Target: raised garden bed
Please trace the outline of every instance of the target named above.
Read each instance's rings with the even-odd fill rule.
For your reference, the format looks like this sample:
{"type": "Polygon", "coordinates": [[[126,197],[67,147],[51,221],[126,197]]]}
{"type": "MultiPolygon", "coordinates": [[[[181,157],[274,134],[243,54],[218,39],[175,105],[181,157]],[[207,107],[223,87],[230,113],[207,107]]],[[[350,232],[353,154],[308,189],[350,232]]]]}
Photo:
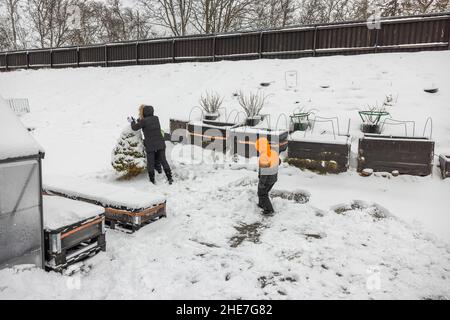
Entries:
{"type": "Polygon", "coordinates": [[[136,190],[132,190],[128,187],[122,187],[99,182],[95,182],[69,177],[52,176],[47,178],[44,184],[44,189],[48,194],[53,194],[102,206],[105,210],[106,225],[113,229],[119,229],[131,233],[139,230],[144,226],[161,218],[166,216],[166,198],[157,192],[149,193],[136,190]]]}
{"type": "Polygon", "coordinates": [[[45,266],[47,270],[62,271],[69,266],[79,262],[100,252],[106,250],[105,227],[105,211],[103,207],[98,206],[84,202],[76,201],[61,197],[48,195],[43,197],[44,221],[45,266]]]}
{"type": "Polygon", "coordinates": [[[190,144],[196,145],[205,148],[213,149],[222,152],[226,152],[227,148],[227,142],[228,130],[234,126],[234,123],[229,123],[217,121],[209,120],[202,121],[195,121],[189,122],[187,126],[188,130],[188,140],[190,144]]]}
{"type": "Polygon", "coordinates": [[[450,155],[447,155],[441,154],[439,158],[441,174],[443,179],[450,177],[450,155]]]}
{"type": "Polygon", "coordinates": [[[256,141],[260,138],[264,137],[268,139],[272,149],[280,153],[286,150],[288,145],[288,131],[280,130],[272,130],[268,129],[243,126],[231,129],[229,132],[229,147],[232,154],[236,154],[248,158],[258,156],[255,146],[256,141]]]}
{"type": "Polygon", "coordinates": [[[178,142],[182,141],[182,139],[186,137],[186,132],[189,121],[174,119],[170,119],[170,140],[173,142],[178,142]]]}
{"type": "Polygon", "coordinates": [[[288,145],[288,157],[286,161],[292,165],[302,169],[306,169],[322,173],[336,173],[347,172],[349,165],[349,159],[351,144],[348,136],[321,135],[309,137],[303,137],[303,134],[296,134],[294,133],[289,140],[288,145]]]}
{"type": "Polygon", "coordinates": [[[435,142],[427,138],[378,135],[366,134],[359,140],[358,157],[358,172],[362,172],[365,169],[371,169],[376,172],[390,172],[397,171],[401,174],[405,174],[421,176],[426,176],[431,174],[433,165],[434,150],[435,142]]]}

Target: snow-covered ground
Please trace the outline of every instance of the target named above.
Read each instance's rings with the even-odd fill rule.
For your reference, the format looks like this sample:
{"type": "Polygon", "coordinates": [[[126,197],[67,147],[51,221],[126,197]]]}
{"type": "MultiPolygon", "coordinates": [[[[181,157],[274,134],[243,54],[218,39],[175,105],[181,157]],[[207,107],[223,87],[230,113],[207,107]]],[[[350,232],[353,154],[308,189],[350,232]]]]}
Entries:
{"type": "MultiPolygon", "coordinates": [[[[447,198],[450,193],[450,180],[440,180],[437,169],[432,176],[423,178],[407,176],[385,178],[380,176],[360,177],[353,167],[348,173],[337,175],[319,175],[283,165],[275,191],[274,206],[278,214],[268,219],[260,216],[256,203],[257,175],[252,165],[193,165],[174,162],[175,184],[169,187],[159,175],[157,189],[167,197],[168,217],[149,226],[132,235],[109,231],[107,235],[107,251],[94,258],[85,272],[69,277],[28,268],[0,270],[0,298],[151,298],[433,298],[450,297],[450,215],[447,198]],[[306,204],[290,200],[294,194],[310,194],[310,201],[306,204]]],[[[117,181],[110,165],[111,152],[129,114],[136,115],[140,103],[153,104],[164,128],[169,128],[169,118],[187,118],[204,90],[215,90],[224,95],[227,113],[239,108],[233,94],[238,91],[257,90],[262,82],[272,83],[264,91],[271,96],[263,113],[269,113],[274,127],[280,114],[288,115],[299,106],[317,109],[320,116],[340,116],[342,130],[351,118],[352,150],[356,152],[359,129],[358,111],[375,104],[381,105],[386,95],[392,95],[397,102],[388,109],[396,120],[416,120],[417,134],[421,136],[427,117],[433,117],[433,133],[437,154],[450,152],[450,52],[424,52],[409,54],[387,54],[344,57],[329,57],[293,60],[270,60],[168,65],[139,67],[22,71],[0,74],[0,92],[5,98],[26,97],[30,99],[31,113],[21,118],[26,125],[36,128],[33,134],[45,149],[44,178],[57,174],[70,175],[150,192],[156,188],[148,184],[145,174],[130,182],[117,181]],[[299,78],[297,89],[286,89],[285,71],[297,70],[299,78]],[[435,94],[425,93],[422,89],[434,85],[441,89],[435,94]]],[[[180,149],[169,144],[168,155],[180,149]]],[[[191,118],[199,118],[199,111],[193,111],[191,118]]],[[[277,127],[286,126],[282,116],[277,127]]]]}

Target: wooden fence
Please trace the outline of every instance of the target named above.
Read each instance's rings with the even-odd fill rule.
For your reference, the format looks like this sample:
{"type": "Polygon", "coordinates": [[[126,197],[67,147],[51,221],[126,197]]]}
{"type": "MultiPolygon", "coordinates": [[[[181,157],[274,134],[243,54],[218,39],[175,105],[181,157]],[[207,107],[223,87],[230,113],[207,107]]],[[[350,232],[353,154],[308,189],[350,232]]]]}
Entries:
{"type": "Polygon", "coordinates": [[[154,39],[87,46],[29,50],[0,53],[0,71],[20,69],[53,68],[95,66],[115,66],[157,64],[178,62],[234,60],[269,58],[295,58],[317,56],[393,52],[409,52],[427,50],[450,50],[450,13],[388,18],[381,19],[380,28],[369,28],[366,22],[362,21],[293,27],[281,29],[210,35],[154,39]]]}

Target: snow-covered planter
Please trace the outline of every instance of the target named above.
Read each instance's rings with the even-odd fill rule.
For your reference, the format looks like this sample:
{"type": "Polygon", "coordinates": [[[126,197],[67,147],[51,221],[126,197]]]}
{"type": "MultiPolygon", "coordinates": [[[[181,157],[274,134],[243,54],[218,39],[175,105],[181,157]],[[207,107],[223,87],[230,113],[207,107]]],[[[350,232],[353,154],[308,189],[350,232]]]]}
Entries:
{"type": "Polygon", "coordinates": [[[44,268],[43,227],[41,180],[42,175],[41,162],[44,157],[44,151],[29,133],[11,109],[4,99],[0,95],[0,268],[11,267],[18,265],[34,265],[40,268],[44,268]]]}
{"type": "Polygon", "coordinates": [[[288,157],[286,161],[290,164],[297,167],[314,171],[321,173],[336,173],[347,172],[349,165],[349,158],[351,145],[349,137],[347,136],[319,135],[305,138],[303,133],[298,132],[292,134],[288,143],[288,157]]]}
{"type": "Polygon", "coordinates": [[[278,152],[282,152],[287,149],[288,141],[288,131],[282,130],[274,130],[244,126],[242,127],[233,128],[229,130],[228,143],[231,153],[234,154],[249,158],[258,156],[255,146],[257,139],[264,137],[268,139],[272,149],[278,152]]]}
{"type": "Polygon", "coordinates": [[[193,121],[188,123],[188,139],[189,143],[195,145],[214,150],[222,152],[226,152],[227,148],[227,142],[228,130],[235,125],[230,123],[215,121],[211,121],[206,120],[202,121],[193,121]]]}
{"type": "Polygon", "coordinates": [[[43,196],[44,220],[44,231],[45,263],[46,269],[59,272],[74,264],[94,255],[99,252],[106,250],[105,227],[105,211],[103,207],[83,202],[72,200],[57,196],[47,196],[43,196]]]}
{"type": "Polygon", "coordinates": [[[425,137],[415,137],[393,136],[365,134],[359,141],[358,154],[358,173],[367,168],[373,169],[376,172],[389,172],[398,171],[399,174],[405,174],[421,176],[426,176],[431,174],[433,165],[434,150],[435,142],[425,137]]]}
{"type": "Polygon", "coordinates": [[[174,142],[179,142],[186,138],[187,126],[189,122],[190,121],[170,118],[170,131],[171,141],[174,142]]]}
{"type": "Polygon", "coordinates": [[[214,121],[218,119],[220,115],[219,113],[205,113],[204,116],[204,120],[214,121]]]}
{"type": "Polygon", "coordinates": [[[101,206],[105,209],[106,225],[113,229],[118,228],[122,228],[126,231],[134,232],[146,225],[158,219],[166,216],[166,198],[156,190],[150,192],[143,192],[133,189],[91,180],[86,180],[77,178],[60,176],[48,176],[44,185],[44,190],[49,194],[57,195],[76,200],[83,201],[101,206]]]}
{"type": "Polygon", "coordinates": [[[450,177],[450,155],[447,155],[441,154],[439,158],[441,174],[443,179],[450,177]]]}
{"type": "Polygon", "coordinates": [[[251,127],[257,126],[263,119],[263,117],[259,115],[256,116],[248,117],[245,119],[245,125],[251,127]]]}

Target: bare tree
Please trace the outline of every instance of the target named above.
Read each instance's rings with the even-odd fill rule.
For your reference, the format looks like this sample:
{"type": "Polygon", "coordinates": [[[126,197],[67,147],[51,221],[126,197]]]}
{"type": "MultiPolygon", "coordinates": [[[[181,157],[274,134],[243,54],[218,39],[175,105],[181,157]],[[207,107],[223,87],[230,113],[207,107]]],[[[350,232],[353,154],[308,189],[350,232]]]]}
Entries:
{"type": "Polygon", "coordinates": [[[242,29],[252,0],[194,0],[193,13],[193,23],[194,27],[198,32],[207,34],[234,31],[242,29]]]}
{"type": "Polygon", "coordinates": [[[193,0],[139,0],[140,4],[144,11],[149,17],[152,20],[151,23],[161,26],[170,30],[173,36],[183,36],[187,34],[193,7],[193,0]]]}
{"type": "Polygon", "coordinates": [[[10,34],[9,45],[12,49],[18,49],[18,28],[19,17],[18,10],[19,0],[1,0],[1,1],[4,6],[6,10],[9,27],[9,31],[5,34],[10,34]]]}
{"type": "Polygon", "coordinates": [[[258,29],[276,27],[284,27],[292,23],[294,18],[295,13],[299,5],[296,0],[264,0],[260,1],[251,1],[250,8],[248,14],[248,23],[249,29],[258,29]]]}
{"type": "Polygon", "coordinates": [[[76,4],[75,0],[28,0],[27,5],[32,29],[37,33],[39,46],[43,48],[46,47],[58,47],[66,44],[69,39],[70,30],[69,25],[70,12],[68,10],[70,6],[76,4]]]}

